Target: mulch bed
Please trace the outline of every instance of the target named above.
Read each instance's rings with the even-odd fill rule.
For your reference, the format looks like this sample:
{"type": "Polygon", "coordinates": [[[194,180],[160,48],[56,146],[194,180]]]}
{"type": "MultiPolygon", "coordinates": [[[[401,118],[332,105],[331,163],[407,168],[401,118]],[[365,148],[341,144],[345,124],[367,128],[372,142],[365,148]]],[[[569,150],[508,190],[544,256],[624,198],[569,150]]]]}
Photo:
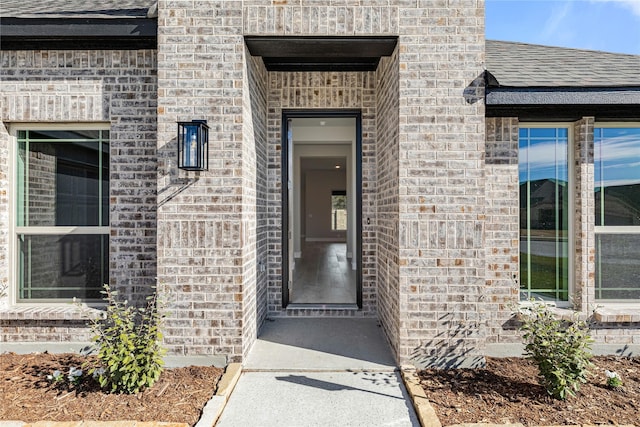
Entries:
{"type": "Polygon", "coordinates": [[[552,399],[537,382],[537,368],[530,360],[518,358],[488,358],[486,369],[458,369],[446,370],[428,369],[419,372],[421,384],[443,425],[484,422],[491,423],[511,423],[520,422],[526,426],[592,424],[632,424],[640,426],[640,358],[604,357],[593,357],[594,366],[588,383],[582,385],[578,394],[563,401],[552,399]],[[606,386],[605,370],[617,372],[624,382],[622,388],[612,389],[606,386]]]}
{"type": "Polygon", "coordinates": [[[109,421],[124,420],[178,422],[195,425],[200,418],[202,409],[206,403],[214,394],[218,381],[223,373],[223,369],[212,367],[193,366],[182,368],[165,369],[154,386],[135,395],[117,394],[106,393],[99,389],[97,383],[88,377],[75,387],[65,382],[56,384],[45,378],[57,369],[66,376],[70,367],[81,367],[85,361],[92,358],[75,354],[23,354],[5,353],[0,356],[0,420],[17,420],[32,422],[41,420],[52,421],[75,421],[86,420],[109,421]]]}

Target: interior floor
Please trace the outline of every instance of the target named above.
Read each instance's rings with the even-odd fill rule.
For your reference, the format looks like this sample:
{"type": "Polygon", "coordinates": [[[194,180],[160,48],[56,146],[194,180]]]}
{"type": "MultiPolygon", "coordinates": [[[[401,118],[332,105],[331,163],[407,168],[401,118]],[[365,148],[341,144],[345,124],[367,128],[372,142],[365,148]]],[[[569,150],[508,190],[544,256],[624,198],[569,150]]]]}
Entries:
{"type": "Polygon", "coordinates": [[[296,259],[294,272],[291,303],[318,304],[356,304],[356,271],[352,270],[350,261],[346,255],[346,243],[326,242],[304,242],[302,249],[302,258],[296,259]]]}

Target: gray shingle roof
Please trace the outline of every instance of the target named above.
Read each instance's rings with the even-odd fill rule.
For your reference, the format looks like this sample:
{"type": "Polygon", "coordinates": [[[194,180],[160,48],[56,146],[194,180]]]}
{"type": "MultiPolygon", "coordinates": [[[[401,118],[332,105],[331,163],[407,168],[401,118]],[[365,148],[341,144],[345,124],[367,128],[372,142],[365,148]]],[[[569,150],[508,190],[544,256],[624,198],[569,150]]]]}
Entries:
{"type": "Polygon", "coordinates": [[[0,17],[11,18],[108,18],[146,17],[148,10],[157,0],[0,0],[0,17]]]}
{"type": "Polygon", "coordinates": [[[640,87],[640,56],[596,51],[545,46],[522,43],[486,40],[486,68],[495,78],[499,86],[505,87],[640,87]]]}

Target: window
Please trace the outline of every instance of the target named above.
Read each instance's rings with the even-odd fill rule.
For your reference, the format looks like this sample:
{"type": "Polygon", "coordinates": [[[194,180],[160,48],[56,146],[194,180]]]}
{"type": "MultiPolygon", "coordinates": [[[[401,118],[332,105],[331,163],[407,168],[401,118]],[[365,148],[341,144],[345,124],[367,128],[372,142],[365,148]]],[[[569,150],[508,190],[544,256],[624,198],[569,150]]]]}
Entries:
{"type": "Polygon", "coordinates": [[[640,299],[640,233],[640,127],[598,127],[594,128],[594,169],[596,260],[596,298],[603,300],[619,300],[640,299]]]}
{"type": "Polygon", "coordinates": [[[332,191],[331,200],[331,231],[342,231],[347,230],[347,198],[345,190],[338,190],[336,191],[332,191]]]}
{"type": "Polygon", "coordinates": [[[45,302],[54,300],[67,300],[75,297],[85,300],[100,299],[100,291],[103,284],[108,282],[109,198],[109,130],[93,129],[72,130],[51,126],[47,128],[17,129],[16,173],[15,230],[17,263],[18,301],[27,302],[45,302]]]}
{"type": "Polygon", "coordinates": [[[568,217],[569,185],[568,156],[569,134],[568,128],[552,127],[529,127],[520,129],[519,134],[520,233],[520,278],[521,298],[526,299],[533,297],[561,301],[568,301],[569,265],[568,217]]]}

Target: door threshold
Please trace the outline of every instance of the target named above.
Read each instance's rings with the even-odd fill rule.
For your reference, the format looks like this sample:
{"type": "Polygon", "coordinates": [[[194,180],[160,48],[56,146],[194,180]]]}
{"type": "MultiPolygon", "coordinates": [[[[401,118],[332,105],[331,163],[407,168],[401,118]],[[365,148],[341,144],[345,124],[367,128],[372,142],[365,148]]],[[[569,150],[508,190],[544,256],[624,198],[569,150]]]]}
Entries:
{"type": "Polygon", "coordinates": [[[314,309],[331,310],[341,310],[358,311],[359,307],[355,303],[351,304],[337,303],[291,303],[287,305],[286,310],[314,309]]]}

